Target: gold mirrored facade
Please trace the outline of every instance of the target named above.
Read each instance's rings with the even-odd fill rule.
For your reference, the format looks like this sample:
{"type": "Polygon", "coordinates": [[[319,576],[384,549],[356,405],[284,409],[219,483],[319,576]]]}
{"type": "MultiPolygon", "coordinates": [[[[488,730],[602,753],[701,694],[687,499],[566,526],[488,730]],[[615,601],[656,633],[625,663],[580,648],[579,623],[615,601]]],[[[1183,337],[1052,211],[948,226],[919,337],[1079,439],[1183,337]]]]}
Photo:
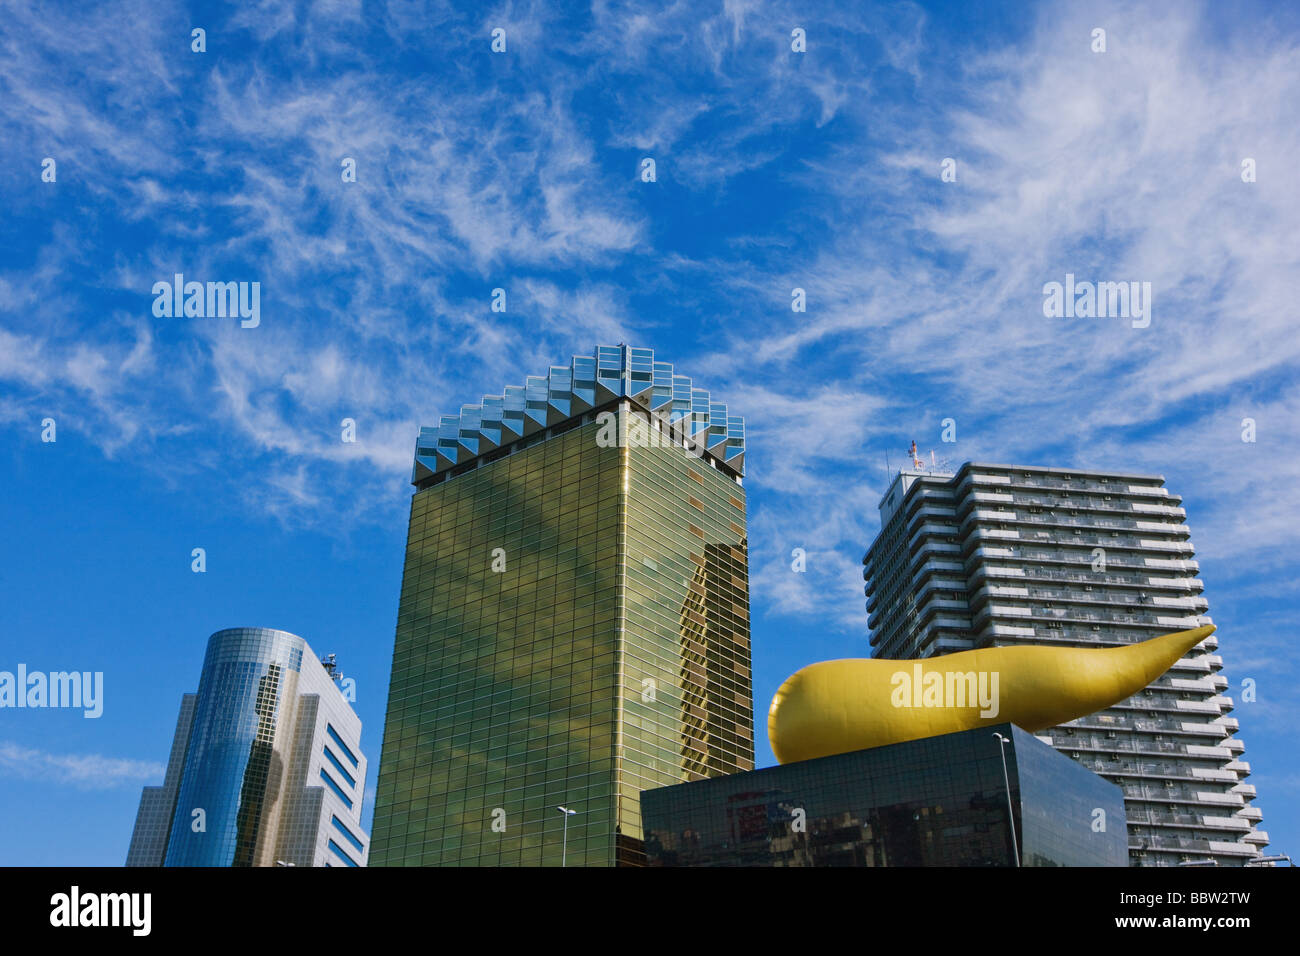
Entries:
{"type": "Polygon", "coordinates": [[[707,457],[647,436],[660,434],[644,411],[621,399],[523,439],[478,461],[421,479],[413,496],[372,839],[371,865],[560,865],[636,864],[642,859],[639,793],[646,789],[754,768],[744,492],[735,474],[707,457]]]}

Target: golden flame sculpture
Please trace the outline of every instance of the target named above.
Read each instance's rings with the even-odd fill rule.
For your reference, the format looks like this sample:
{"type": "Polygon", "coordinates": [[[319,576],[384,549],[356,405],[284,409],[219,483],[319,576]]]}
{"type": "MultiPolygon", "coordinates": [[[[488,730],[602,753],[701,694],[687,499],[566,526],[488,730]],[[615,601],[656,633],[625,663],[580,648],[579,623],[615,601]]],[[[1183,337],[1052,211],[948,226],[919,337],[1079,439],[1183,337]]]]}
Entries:
{"type": "Polygon", "coordinates": [[[769,710],[768,733],[774,755],[783,764],[1009,722],[1032,733],[1107,708],[1146,687],[1216,629],[1210,624],[1120,647],[1102,649],[1023,645],[972,650],[919,660],[847,659],[811,664],[787,678],[775,694],[769,710]]]}

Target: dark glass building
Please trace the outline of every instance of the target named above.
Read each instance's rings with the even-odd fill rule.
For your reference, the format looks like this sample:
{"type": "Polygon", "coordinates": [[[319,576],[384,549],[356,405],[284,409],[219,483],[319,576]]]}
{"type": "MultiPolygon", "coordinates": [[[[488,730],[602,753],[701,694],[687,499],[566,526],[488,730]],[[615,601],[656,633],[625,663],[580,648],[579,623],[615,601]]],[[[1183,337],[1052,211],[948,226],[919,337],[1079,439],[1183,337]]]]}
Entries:
{"type": "Polygon", "coordinates": [[[660,866],[1013,866],[1015,861],[1008,819],[1008,781],[1022,866],[1127,866],[1127,835],[1122,791],[1017,727],[1003,724],[648,791],[641,799],[648,864],[660,866]],[[996,732],[1011,740],[1006,746],[1006,778],[996,732]]]}
{"type": "Polygon", "coordinates": [[[408,538],[374,818],[372,865],[612,865],[641,863],[640,791],[753,768],[753,727],[748,610],[743,421],[646,349],[605,346],[441,419],[439,427],[422,429],[417,442],[408,538]]]}

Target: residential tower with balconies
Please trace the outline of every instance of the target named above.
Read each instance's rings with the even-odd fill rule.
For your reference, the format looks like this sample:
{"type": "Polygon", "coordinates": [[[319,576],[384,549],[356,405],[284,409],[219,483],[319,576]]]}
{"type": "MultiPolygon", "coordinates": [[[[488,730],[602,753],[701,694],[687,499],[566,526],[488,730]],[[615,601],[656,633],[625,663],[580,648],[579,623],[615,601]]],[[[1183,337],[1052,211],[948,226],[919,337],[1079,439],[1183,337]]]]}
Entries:
{"type": "MultiPolygon", "coordinates": [[[[1181,499],[1167,490],[1161,476],[973,463],[965,463],[955,473],[906,469],[897,474],[880,503],[881,530],[863,559],[872,656],[897,659],[928,657],[974,648],[1020,644],[1112,647],[1211,622],[1181,499]]],[[[1142,692],[1108,709],[1041,732],[1039,737],[1124,790],[1133,865],[1168,865],[1211,859],[1226,865],[1248,862],[1267,843],[1243,751],[1215,634],[1210,636],[1142,692]]]]}

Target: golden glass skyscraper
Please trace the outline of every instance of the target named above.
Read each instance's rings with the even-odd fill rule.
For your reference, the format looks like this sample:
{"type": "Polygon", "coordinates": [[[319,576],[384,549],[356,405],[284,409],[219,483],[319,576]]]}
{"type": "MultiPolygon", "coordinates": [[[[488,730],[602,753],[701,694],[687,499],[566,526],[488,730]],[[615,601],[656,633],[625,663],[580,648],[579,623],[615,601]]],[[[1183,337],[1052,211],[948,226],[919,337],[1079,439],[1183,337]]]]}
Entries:
{"type": "Polygon", "coordinates": [[[633,865],[641,859],[640,791],[754,768],[747,573],[743,422],[646,348],[603,347],[442,419],[439,427],[422,429],[417,445],[413,496],[372,837],[371,865],[633,865]]]}

